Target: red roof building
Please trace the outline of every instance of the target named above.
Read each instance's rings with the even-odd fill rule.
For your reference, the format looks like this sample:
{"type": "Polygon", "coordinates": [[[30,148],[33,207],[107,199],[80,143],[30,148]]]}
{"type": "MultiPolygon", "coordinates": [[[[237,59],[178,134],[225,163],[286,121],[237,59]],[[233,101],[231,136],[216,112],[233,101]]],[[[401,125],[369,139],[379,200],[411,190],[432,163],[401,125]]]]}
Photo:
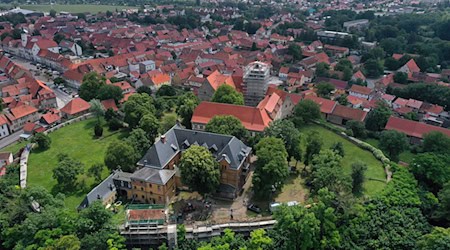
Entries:
{"type": "Polygon", "coordinates": [[[265,109],[262,109],[255,107],[244,106],[228,104],[209,102],[201,102],[195,109],[191,120],[193,129],[200,130],[204,130],[206,125],[214,116],[221,115],[230,115],[234,116],[240,120],[245,128],[251,132],[263,132],[265,128],[269,126],[269,124],[272,120],[267,113],[265,109]]]}
{"type": "Polygon", "coordinates": [[[365,119],[368,113],[368,112],[359,109],[355,109],[341,105],[336,105],[336,106],[331,115],[328,116],[327,120],[333,123],[341,125],[345,125],[347,121],[353,120],[357,121],[364,122],[365,119]]]}
{"type": "Polygon", "coordinates": [[[415,121],[400,118],[396,117],[390,117],[385,127],[386,130],[393,130],[404,133],[411,139],[411,143],[420,143],[426,134],[433,131],[437,131],[442,133],[450,137],[450,130],[444,128],[431,125],[415,121]]]}
{"type": "Polygon", "coordinates": [[[114,100],[115,99],[107,99],[109,100],[105,100],[101,101],[102,104],[105,110],[112,109],[114,111],[118,111],[118,108],[114,100]]]}
{"type": "Polygon", "coordinates": [[[333,112],[337,104],[337,102],[327,99],[315,96],[309,95],[308,95],[303,99],[310,100],[316,103],[320,106],[320,110],[322,114],[326,117],[333,112]]]}
{"type": "Polygon", "coordinates": [[[84,100],[78,97],[72,100],[61,109],[61,110],[63,117],[70,118],[88,113],[90,108],[90,104],[84,100]]]}

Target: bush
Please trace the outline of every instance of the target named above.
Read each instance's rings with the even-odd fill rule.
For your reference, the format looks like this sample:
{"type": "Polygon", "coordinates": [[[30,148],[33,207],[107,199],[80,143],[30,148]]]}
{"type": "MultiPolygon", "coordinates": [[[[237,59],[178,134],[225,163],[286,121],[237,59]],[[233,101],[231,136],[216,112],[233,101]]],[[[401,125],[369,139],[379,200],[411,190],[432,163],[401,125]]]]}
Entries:
{"type": "Polygon", "coordinates": [[[121,120],[120,122],[120,120],[116,118],[112,118],[109,122],[108,125],[110,130],[114,131],[119,129],[123,127],[123,124],[121,120]]]}
{"type": "Polygon", "coordinates": [[[37,143],[39,149],[44,150],[48,149],[49,148],[51,143],[51,139],[49,136],[42,133],[38,133],[33,137],[32,141],[33,143],[37,143]]]}
{"type": "Polygon", "coordinates": [[[98,123],[97,122],[94,128],[94,130],[95,136],[100,137],[102,136],[103,132],[103,127],[98,123]]]}

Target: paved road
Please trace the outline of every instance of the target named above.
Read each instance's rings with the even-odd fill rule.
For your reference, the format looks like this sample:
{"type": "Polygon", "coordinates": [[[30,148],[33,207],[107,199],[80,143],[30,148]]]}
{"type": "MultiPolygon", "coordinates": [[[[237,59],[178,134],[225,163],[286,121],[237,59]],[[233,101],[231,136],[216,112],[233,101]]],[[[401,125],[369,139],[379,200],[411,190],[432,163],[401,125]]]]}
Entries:
{"type": "Polygon", "coordinates": [[[12,134],[7,137],[0,140],[0,149],[4,148],[13,143],[19,139],[21,134],[23,133],[23,129],[12,134]]]}

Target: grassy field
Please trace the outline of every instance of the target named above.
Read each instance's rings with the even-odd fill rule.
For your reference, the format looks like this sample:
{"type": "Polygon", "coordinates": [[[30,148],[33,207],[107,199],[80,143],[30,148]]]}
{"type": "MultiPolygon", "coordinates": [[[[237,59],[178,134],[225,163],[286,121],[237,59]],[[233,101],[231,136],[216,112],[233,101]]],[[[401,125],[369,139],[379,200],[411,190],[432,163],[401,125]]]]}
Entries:
{"type": "Polygon", "coordinates": [[[338,142],[342,142],[344,147],[345,155],[342,161],[343,170],[344,174],[350,174],[351,170],[351,166],[354,162],[361,161],[367,164],[368,168],[366,172],[366,177],[367,179],[364,185],[366,195],[373,195],[379,192],[384,188],[385,184],[384,182],[375,180],[370,180],[370,178],[382,180],[385,180],[385,175],[384,170],[382,165],[371,153],[360,148],[335,133],[317,125],[312,125],[301,128],[301,132],[305,134],[312,131],[317,131],[321,137],[324,143],[322,148],[325,149],[330,148],[334,143],[338,142]]]}
{"type": "MultiPolygon", "coordinates": [[[[104,129],[104,133],[102,138],[96,139],[93,136],[93,128],[95,124],[95,119],[91,119],[66,126],[54,132],[49,135],[52,140],[50,149],[41,152],[37,150],[32,151],[29,159],[28,172],[28,186],[35,186],[39,185],[45,187],[55,195],[58,191],[56,180],[52,178],[52,169],[56,167],[57,163],[57,155],[60,153],[65,153],[74,158],[81,161],[84,165],[86,174],[89,167],[96,163],[103,163],[103,161],[106,149],[110,142],[120,138],[123,135],[119,132],[113,133],[109,132],[107,128],[104,129]]],[[[89,177],[84,173],[80,178],[78,183],[85,183],[77,192],[65,194],[66,198],[65,202],[67,207],[74,210],[80,203],[87,193],[95,186],[94,179],[89,177]]],[[[107,177],[108,171],[105,166],[101,177],[107,177]]]]}
{"type": "MultiPolygon", "coordinates": [[[[94,13],[110,11],[114,11],[116,10],[120,11],[124,9],[136,9],[139,7],[129,6],[125,6],[103,5],[60,5],[56,4],[54,5],[19,5],[20,8],[25,9],[44,12],[50,12],[52,9],[58,12],[63,11],[73,13],[87,13],[85,12],[94,13]]],[[[5,4],[0,4],[0,7],[11,7],[11,5],[5,4]]]]}
{"type": "Polygon", "coordinates": [[[2,149],[0,149],[1,152],[13,152],[11,153],[16,154],[19,150],[27,145],[27,143],[30,143],[30,141],[22,141],[20,142],[14,143],[2,149]]]}

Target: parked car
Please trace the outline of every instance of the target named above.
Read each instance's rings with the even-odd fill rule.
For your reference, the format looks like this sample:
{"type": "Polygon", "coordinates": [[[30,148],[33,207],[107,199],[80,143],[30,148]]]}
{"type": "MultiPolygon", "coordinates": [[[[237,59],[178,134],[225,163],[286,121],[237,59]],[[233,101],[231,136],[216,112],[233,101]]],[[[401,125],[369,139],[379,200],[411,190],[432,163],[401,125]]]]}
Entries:
{"type": "Polygon", "coordinates": [[[253,204],[249,204],[247,207],[247,209],[254,212],[259,214],[260,212],[261,214],[261,210],[257,205],[253,204]]]}

